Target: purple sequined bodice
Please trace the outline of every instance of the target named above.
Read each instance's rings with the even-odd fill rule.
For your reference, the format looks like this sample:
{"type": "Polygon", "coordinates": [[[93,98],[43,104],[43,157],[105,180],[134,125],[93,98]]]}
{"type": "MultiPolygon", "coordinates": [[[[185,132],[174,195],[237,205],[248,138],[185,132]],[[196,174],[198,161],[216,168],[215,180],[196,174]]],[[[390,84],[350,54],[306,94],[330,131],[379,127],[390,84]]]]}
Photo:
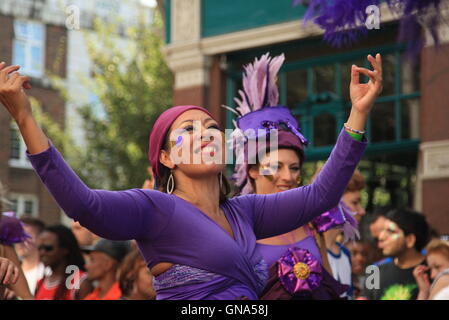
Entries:
{"type": "MultiPolygon", "coordinates": [[[[201,269],[179,264],[175,264],[169,269],[160,275],[155,277],[153,281],[153,286],[157,293],[157,299],[202,299],[216,299],[214,292],[220,292],[223,287],[227,289],[229,297],[223,297],[223,293],[220,294],[221,299],[226,298],[232,300],[244,297],[250,299],[258,299],[258,297],[244,285],[233,279],[201,269]]],[[[253,269],[258,281],[258,295],[265,286],[268,276],[268,265],[262,260],[254,266],[253,269]]]]}

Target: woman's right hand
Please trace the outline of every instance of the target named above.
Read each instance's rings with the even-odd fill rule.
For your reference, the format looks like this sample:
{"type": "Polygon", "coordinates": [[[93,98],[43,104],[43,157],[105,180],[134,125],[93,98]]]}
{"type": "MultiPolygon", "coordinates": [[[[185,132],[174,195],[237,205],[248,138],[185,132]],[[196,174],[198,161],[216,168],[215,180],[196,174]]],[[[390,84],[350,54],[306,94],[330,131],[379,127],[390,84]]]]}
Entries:
{"type": "Polygon", "coordinates": [[[13,262],[8,259],[0,257],[0,284],[4,285],[15,284],[17,281],[20,273],[18,268],[13,262]]]}
{"type": "Polygon", "coordinates": [[[418,265],[413,271],[413,276],[415,277],[420,293],[424,293],[428,294],[430,290],[430,283],[429,276],[427,272],[429,268],[427,266],[423,265],[418,265]]]}
{"type": "Polygon", "coordinates": [[[19,123],[32,114],[30,102],[28,97],[22,88],[30,89],[29,78],[21,75],[17,72],[20,68],[20,66],[7,66],[4,62],[0,62],[0,101],[6,108],[16,122],[19,123]]]}

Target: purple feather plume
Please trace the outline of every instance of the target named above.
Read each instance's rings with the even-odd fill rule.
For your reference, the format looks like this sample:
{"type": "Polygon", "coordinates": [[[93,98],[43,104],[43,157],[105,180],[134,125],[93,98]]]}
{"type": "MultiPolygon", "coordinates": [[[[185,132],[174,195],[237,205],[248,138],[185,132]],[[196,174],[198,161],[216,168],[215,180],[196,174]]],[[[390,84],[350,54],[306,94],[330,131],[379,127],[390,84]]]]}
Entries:
{"type": "Polygon", "coordinates": [[[24,229],[21,221],[14,216],[9,214],[9,212],[2,215],[0,212],[0,244],[12,245],[16,243],[26,242],[30,240],[31,236],[26,233],[24,229]]]}
{"type": "MultiPolygon", "coordinates": [[[[360,40],[360,38],[368,34],[368,30],[365,26],[365,22],[367,18],[366,9],[369,5],[375,5],[380,7],[382,0],[292,0],[292,6],[303,5],[309,5],[303,18],[305,23],[312,21],[324,30],[324,39],[333,46],[339,47],[352,44],[360,40]]],[[[419,54],[425,43],[423,29],[428,29],[435,44],[438,46],[439,40],[437,31],[438,27],[443,21],[442,15],[443,5],[443,0],[386,0],[387,5],[392,12],[400,17],[400,28],[398,42],[408,42],[408,54],[415,57],[419,54]]]]}
{"type": "Polygon", "coordinates": [[[254,62],[247,65],[243,68],[245,69],[242,82],[243,84],[243,90],[239,90],[239,98],[234,98],[234,99],[238,106],[236,109],[242,115],[246,114],[259,109],[265,106],[273,106],[277,105],[279,97],[278,88],[276,82],[279,70],[285,59],[283,54],[273,58],[269,56],[269,53],[265,53],[260,59],[256,58],[254,62]]]}
{"type": "MultiPolygon", "coordinates": [[[[285,59],[284,54],[275,57],[271,57],[268,52],[259,58],[255,58],[254,62],[249,64],[244,67],[244,72],[242,82],[243,86],[243,90],[239,90],[239,97],[233,98],[237,105],[236,111],[242,116],[267,106],[277,106],[279,99],[279,92],[277,84],[277,75],[285,59]]],[[[248,154],[249,150],[236,150],[237,156],[235,170],[232,178],[241,191],[241,194],[253,193],[252,185],[247,177],[248,159],[256,156],[248,154]]],[[[235,146],[243,145],[242,140],[246,138],[242,131],[237,126],[231,136],[235,146]]]]}

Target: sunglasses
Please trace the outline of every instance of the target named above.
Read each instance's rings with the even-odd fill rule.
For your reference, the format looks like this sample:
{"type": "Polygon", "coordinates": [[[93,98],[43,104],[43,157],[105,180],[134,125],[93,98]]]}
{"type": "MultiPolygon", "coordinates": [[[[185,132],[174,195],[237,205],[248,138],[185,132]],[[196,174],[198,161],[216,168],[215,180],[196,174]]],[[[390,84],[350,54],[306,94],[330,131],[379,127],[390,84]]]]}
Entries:
{"type": "Polygon", "coordinates": [[[50,245],[40,245],[38,248],[39,251],[43,250],[47,252],[50,252],[54,250],[55,248],[54,246],[50,245]]]}

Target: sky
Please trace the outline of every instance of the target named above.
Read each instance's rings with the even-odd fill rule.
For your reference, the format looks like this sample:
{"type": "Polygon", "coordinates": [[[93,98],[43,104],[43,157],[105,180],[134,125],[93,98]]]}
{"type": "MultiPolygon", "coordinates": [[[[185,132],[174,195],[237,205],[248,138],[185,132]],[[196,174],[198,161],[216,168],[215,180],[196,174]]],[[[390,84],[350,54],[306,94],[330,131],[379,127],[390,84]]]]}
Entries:
{"type": "Polygon", "coordinates": [[[141,3],[148,6],[153,7],[157,6],[156,5],[156,0],[141,0],[141,3]]]}

